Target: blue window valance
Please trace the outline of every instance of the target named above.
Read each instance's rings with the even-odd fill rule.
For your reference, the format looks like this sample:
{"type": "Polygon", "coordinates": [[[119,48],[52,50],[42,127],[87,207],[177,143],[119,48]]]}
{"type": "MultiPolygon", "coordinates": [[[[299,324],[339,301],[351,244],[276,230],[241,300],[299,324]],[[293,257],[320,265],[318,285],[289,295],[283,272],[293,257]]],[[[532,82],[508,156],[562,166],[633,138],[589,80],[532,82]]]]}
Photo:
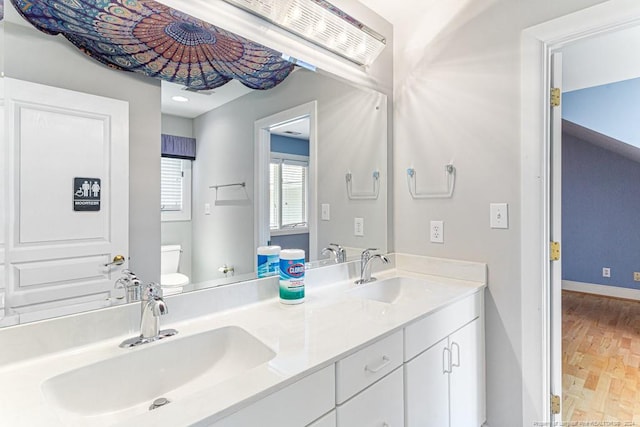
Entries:
{"type": "Polygon", "coordinates": [[[192,138],[176,136],[172,135],[162,134],[161,145],[161,153],[162,157],[177,158],[181,159],[196,160],[196,139],[192,138]]]}

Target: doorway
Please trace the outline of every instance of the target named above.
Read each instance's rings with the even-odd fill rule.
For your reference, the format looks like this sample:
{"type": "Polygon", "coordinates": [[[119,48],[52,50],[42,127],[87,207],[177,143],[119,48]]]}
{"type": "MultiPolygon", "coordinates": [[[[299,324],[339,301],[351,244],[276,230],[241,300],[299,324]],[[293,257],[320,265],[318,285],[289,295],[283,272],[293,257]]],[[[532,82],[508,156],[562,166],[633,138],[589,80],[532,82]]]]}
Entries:
{"type": "Polygon", "coordinates": [[[317,117],[317,102],[313,101],[259,120],[255,122],[255,160],[256,164],[255,201],[257,223],[255,237],[255,248],[273,243],[287,246],[291,241],[292,247],[300,248],[302,241],[308,249],[305,253],[307,259],[317,259],[317,217],[316,213],[317,183],[317,143],[316,139],[317,117]],[[283,182],[283,178],[287,173],[292,179],[288,186],[283,182]],[[284,200],[286,190],[291,197],[289,201],[284,200]],[[275,149],[276,140],[281,148],[275,149]]]}
{"type": "Polygon", "coordinates": [[[618,316],[621,311],[630,309],[634,303],[611,299],[623,290],[631,291],[634,286],[632,279],[636,263],[634,251],[624,250],[627,241],[633,248],[638,242],[635,202],[640,196],[636,189],[640,176],[640,150],[633,145],[640,143],[634,131],[637,114],[633,114],[638,97],[638,66],[629,69],[627,60],[635,54],[615,46],[629,46],[640,39],[640,27],[632,27],[603,33],[568,44],[557,50],[562,53],[562,67],[556,67],[557,53],[552,54],[552,73],[561,73],[562,79],[552,74],[553,87],[562,88],[562,104],[552,110],[551,165],[551,232],[554,240],[559,239],[563,248],[560,260],[551,265],[552,317],[555,321],[552,330],[552,378],[561,377],[562,420],[566,422],[631,422],[636,411],[635,384],[626,384],[625,375],[627,369],[630,382],[637,364],[630,348],[640,345],[638,333],[633,325],[618,316]],[[563,361],[561,365],[554,364],[559,359],[563,361]],[[581,295],[571,291],[588,292],[581,295]],[[573,291],[565,290],[568,284],[573,291]]]}
{"type": "Polygon", "coordinates": [[[551,304],[554,298],[559,302],[560,288],[552,281],[551,246],[549,242],[556,239],[551,230],[552,209],[551,188],[551,117],[549,105],[551,82],[551,55],[554,50],[573,42],[605,32],[637,25],[640,21],[640,6],[636,2],[612,0],[525,30],[522,39],[522,95],[521,99],[522,125],[521,155],[522,233],[521,237],[522,327],[523,344],[522,351],[523,392],[523,425],[561,423],[561,416],[554,414],[551,397],[555,394],[561,395],[561,377],[558,373],[561,360],[552,351],[552,336],[557,337],[560,329],[560,316],[551,314],[560,304],[551,304]]]}

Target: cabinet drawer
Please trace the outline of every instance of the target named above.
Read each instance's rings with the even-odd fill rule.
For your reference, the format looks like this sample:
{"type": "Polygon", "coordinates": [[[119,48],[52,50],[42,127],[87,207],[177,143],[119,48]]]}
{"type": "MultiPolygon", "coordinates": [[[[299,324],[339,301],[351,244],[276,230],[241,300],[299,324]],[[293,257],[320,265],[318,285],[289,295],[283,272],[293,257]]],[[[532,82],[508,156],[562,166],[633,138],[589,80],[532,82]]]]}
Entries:
{"type": "Polygon", "coordinates": [[[307,425],[333,409],[335,405],[334,395],[335,385],[335,375],[334,364],[302,379],[295,383],[266,397],[211,425],[211,427],[298,427],[307,425]]]}
{"type": "Polygon", "coordinates": [[[336,419],[336,410],[332,411],[321,418],[317,420],[308,426],[309,427],[336,427],[337,420],[336,419]]]}
{"type": "Polygon", "coordinates": [[[428,316],[409,325],[405,328],[404,345],[404,361],[408,361],[420,353],[476,318],[482,314],[483,296],[483,292],[477,292],[477,293],[464,299],[454,303],[428,316]]]}
{"type": "Polygon", "coordinates": [[[349,398],[384,376],[402,364],[403,348],[403,335],[401,330],[392,335],[374,343],[346,358],[336,362],[336,400],[338,404],[345,402],[349,398]]]}
{"type": "Polygon", "coordinates": [[[378,427],[382,426],[395,427],[404,427],[403,371],[401,367],[372,386],[337,408],[337,427],[378,427]]]}

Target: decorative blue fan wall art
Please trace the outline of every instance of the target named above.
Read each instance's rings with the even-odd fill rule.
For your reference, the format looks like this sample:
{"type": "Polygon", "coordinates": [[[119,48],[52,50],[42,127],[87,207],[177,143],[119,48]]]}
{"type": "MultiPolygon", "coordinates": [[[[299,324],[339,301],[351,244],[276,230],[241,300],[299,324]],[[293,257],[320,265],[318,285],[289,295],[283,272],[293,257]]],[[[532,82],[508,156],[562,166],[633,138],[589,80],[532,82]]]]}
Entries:
{"type": "Polygon", "coordinates": [[[290,74],[295,65],[281,58],[281,53],[273,50],[152,0],[11,0],[20,14],[36,28],[45,33],[53,35],[61,34],[87,55],[115,69],[140,73],[152,77],[183,85],[196,90],[211,89],[222,85],[235,78],[251,89],[269,89],[279,84],[290,74]]]}

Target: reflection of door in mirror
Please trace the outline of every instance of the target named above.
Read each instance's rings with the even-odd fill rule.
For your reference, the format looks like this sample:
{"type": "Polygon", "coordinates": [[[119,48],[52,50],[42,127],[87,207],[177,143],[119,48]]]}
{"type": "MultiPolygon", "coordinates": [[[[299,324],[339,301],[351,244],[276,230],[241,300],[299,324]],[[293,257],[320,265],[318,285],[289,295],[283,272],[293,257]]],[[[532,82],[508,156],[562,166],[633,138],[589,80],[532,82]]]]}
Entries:
{"type": "Polygon", "coordinates": [[[4,120],[12,124],[4,135],[2,148],[8,171],[5,188],[8,203],[2,216],[11,225],[4,241],[6,262],[5,269],[5,315],[0,324],[20,323],[107,306],[123,295],[115,295],[112,276],[127,265],[114,256],[128,253],[128,224],[129,110],[126,102],[10,78],[4,78],[4,120]]]}
{"type": "Polygon", "coordinates": [[[310,194],[309,183],[309,140],[310,118],[306,116],[286,123],[270,127],[269,203],[270,244],[279,246],[283,249],[301,249],[305,251],[307,261],[309,261],[309,216],[308,207],[310,198],[315,198],[315,194],[310,194]]]}
{"type": "Polygon", "coordinates": [[[283,249],[301,249],[305,251],[306,260],[316,259],[317,233],[314,213],[317,199],[316,182],[316,138],[315,133],[316,103],[312,102],[289,109],[259,120],[255,122],[256,136],[256,212],[257,224],[256,247],[268,244],[279,246],[283,249]]]}

